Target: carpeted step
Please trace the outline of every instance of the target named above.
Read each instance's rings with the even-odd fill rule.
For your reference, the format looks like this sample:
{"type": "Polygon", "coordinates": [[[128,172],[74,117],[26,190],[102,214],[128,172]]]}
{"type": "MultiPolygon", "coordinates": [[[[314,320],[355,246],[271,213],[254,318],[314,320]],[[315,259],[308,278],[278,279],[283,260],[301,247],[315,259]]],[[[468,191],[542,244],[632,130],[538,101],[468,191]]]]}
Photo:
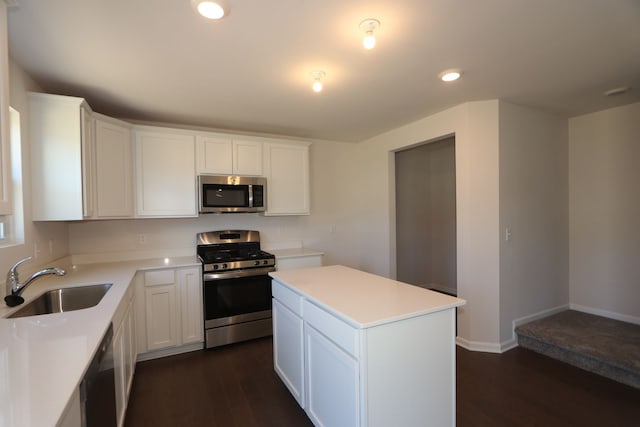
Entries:
{"type": "Polygon", "coordinates": [[[548,317],[519,326],[514,330],[518,336],[518,344],[523,347],[628,385],[640,389],[640,325],[633,324],[572,310],[567,310],[548,317]]]}

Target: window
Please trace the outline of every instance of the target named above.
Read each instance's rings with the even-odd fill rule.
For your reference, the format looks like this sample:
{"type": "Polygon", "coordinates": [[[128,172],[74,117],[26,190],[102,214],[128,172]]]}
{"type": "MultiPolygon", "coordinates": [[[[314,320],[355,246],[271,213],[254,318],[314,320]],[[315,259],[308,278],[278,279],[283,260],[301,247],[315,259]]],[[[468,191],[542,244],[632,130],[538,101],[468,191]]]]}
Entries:
{"type": "Polygon", "coordinates": [[[20,112],[10,107],[9,110],[9,127],[10,165],[8,177],[13,196],[12,211],[8,214],[0,215],[0,246],[7,246],[19,243],[24,243],[24,226],[23,203],[23,183],[22,172],[21,139],[20,112]]]}

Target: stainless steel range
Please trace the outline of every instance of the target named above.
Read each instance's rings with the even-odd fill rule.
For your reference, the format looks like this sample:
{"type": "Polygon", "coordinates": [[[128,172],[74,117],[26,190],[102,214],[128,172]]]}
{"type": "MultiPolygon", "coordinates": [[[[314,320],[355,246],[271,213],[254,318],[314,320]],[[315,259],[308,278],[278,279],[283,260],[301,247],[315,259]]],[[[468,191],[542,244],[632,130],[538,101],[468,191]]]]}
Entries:
{"type": "Polygon", "coordinates": [[[201,233],[197,234],[197,254],[203,266],[205,346],[209,348],[265,336],[272,335],[271,304],[271,279],[268,273],[275,270],[275,256],[260,249],[260,236],[258,231],[248,230],[226,230],[201,233]]]}

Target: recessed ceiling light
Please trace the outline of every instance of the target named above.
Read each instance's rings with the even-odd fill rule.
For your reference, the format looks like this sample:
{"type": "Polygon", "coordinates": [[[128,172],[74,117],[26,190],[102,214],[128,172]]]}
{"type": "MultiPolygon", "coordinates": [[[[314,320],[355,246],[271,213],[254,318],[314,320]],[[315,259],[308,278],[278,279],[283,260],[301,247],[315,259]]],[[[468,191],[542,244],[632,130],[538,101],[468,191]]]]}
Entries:
{"type": "Polygon", "coordinates": [[[191,4],[198,13],[205,17],[209,19],[215,20],[223,18],[228,12],[228,5],[226,0],[191,0],[191,4]]]}
{"type": "Polygon", "coordinates": [[[442,81],[447,82],[451,82],[457,80],[461,77],[461,70],[455,69],[451,69],[441,72],[438,76],[442,81]]]}

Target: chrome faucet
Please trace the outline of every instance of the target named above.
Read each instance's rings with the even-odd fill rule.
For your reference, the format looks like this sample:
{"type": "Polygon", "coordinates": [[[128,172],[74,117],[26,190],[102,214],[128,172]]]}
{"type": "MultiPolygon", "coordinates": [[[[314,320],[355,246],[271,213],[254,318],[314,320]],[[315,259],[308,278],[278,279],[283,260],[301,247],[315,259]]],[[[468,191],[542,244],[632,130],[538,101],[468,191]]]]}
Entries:
{"type": "Polygon", "coordinates": [[[58,276],[63,276],[66,272],[62,269],[51,267],[36,272],[23,283],[20,283],[18,274],[17,267],[26,262],[30,261],[33,257],[28,257],[21,260],[12,266],[7,274],[6,283],[6,295],[4,299],[8,307],[11,307],[22,304],[25,300],[21,297],[21,293],[36,279],[45,275],[49,275],[54,274],[58,276]]]}

